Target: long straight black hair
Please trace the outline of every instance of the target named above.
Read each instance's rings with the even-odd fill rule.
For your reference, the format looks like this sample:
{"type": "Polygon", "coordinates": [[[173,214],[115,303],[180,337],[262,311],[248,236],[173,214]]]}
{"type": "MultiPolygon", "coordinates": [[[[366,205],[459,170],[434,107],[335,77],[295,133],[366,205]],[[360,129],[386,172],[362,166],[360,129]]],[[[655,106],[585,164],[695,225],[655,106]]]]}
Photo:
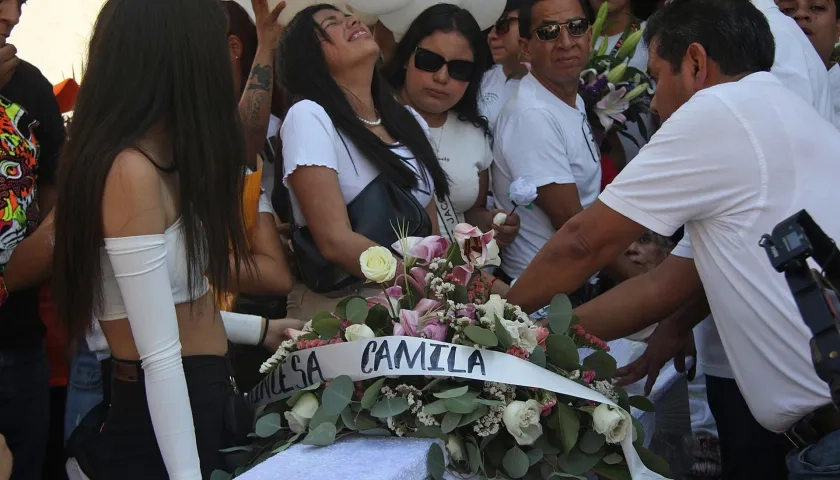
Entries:
{"type": "MultiPolygon", "coordinates": [[[[403,188],[416,188],[419,184],[417,175],[394,151],[360,121],[347,98],[330,73],[321,46],[321,41],[328,41],[328,35],[312,16],[322,10],[337,10],[333,5],[320,4],[305,8],[290,21],[283,34],[277,53],[277,76],[294,101],[306,99],[316,102],[325,110],[338,130],[350,140],[379,171],[397,185],[403,188]]],[[[375,69],[372,84],[372,95],[375,107],[379,112],[383,125],[392,137],[410,150],[419,163],[429,171],[436,195],[440,197],[450,194],[447,178],[423,129],[411,113],[397,101],[394,94],[379,72],[375,69]]]]}
{"type": "Polygon", "coordinates": [[[219,0],[108,0],[98,16],[90,43],[88,61],[59,168],[53,295],[71,336],[83,336],[102,300],[103,195],[106,178],[118,153],[135,146],[139,138],[154,125],[165,124],[172,139],[171,148],[180,188],[180,206],[186,246],[189,289],[193,294],[205,272],[216,290],[223,293],[230,282],[230,254],[236,263],[249,260],[241,202],[245,159],[245,150],[226,38],[227,16],[219,0]],[[207,271],[199,270],[207,260],[207,271]]]}
{"type": "Polygon", "coordinates": [[[396,47],[391,58],[384,67],[383,74],[393,88],[400,91],[405,84],[407,71],[405,67],[422,40],[437,32],[457,32],[466,38],[473,53],[475,68],[464,95],[452,108],[461,121],[468,122],[484,131],[485,135],[491,136],[488,120],[479,113],[478,96],[482,77],[488,68],[489,60],[487,56],[486,38],[482,33],[477,22],[470,12],[455,5],[442,3],[434,5],[423,11],[412,23],[396,47]]]}

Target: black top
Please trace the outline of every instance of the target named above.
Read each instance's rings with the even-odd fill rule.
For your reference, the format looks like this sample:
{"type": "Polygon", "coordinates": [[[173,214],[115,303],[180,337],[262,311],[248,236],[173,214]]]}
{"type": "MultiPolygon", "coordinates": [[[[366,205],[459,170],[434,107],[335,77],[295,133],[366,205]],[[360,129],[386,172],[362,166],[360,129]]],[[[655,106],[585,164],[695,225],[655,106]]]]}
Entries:
{"type": "MultiPolygon", "coordinates": [[[[64,123],[50,83],[37,68],[22,60],[10,81],[0,89],[0,211],[0,268],[4,269],[15,247],[36,229],[41,219],[37,198],[38,186],[54,184],[59,153],[65,136],[64,123]]],[[[12,293],[6,303],[0,307],[0,349],[27,348],[41,345],[45,331],[39,313],[38,286],[26,290],[12,293]]]]}

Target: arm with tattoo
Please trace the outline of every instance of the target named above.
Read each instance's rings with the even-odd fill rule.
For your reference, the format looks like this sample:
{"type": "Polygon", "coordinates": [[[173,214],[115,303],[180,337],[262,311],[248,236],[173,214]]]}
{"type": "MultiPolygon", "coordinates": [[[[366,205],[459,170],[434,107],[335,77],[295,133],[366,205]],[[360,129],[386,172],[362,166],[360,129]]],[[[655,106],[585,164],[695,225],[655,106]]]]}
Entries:
{"type": "Polygon", "coordinates": [[[246,157],[248,165],[252,170],[256,168],[256,158],[264,148],[271,111],[274,76],[273,70],[274,60],[274,52],[268,49],[258,49],[251,72],[242,97],[239,103],[239,109],[243,124],[246,141],[246,157]]]}

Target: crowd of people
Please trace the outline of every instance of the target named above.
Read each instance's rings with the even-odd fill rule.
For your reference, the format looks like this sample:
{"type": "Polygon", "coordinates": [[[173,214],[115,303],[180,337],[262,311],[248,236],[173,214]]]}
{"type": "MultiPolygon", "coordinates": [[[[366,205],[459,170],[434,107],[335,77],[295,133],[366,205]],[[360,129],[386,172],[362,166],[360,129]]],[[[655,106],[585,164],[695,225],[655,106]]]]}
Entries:
{"type": "Polygon", "coordinates": [[[0,479],[207,479],[220,464],[219,450],[242,443],[241,395],[259,382],[258,367],[284,339],[286,328],[296,328],[348,295],[375,296],[382,287],[363,283],[359,255],[373,245],[391,246],[396,234],[452,236],[456,225],[466,222],[495,234],[503,262],[485,278],[491,290],[530,313],[542,310],[556,293],[568,293],[585,330],[606,340],[626,339],[647,344],[643,354],[616,373],[619,384],[643,382],[649,392],[664,367],[687,372],[693,436],[678,448],[691,452],[693,465],[671,465],[677,479],[840,479],[840,416],[811,362],[810,335],[782,276],[772,268],[758,239],[787,217],[804,208],[832,238],[840,238],[834,182],[840,175],[840,0],[509,0],[494,26],[484,30],[469,10],[446,2],[430,6],[399,34],[326,3],[302,8],[285,26],[277,22],[286,2],[269,9],[267,0],[106,0],[94,27],[83,79],[66,128],[52,87],[36,67],[17,57],[11,30],[25,18],[25,0],[0,0],[0,197],[5,205],[0,231],[0,479]],[[612,131],[593,123],[579,94],[581,75],[594,49],[614,53],[639,30],[644,39],[628,61],[656,82],[649,113],[612,131]],[[51,395],[46,329],[66,331],[69,373],[66,394],[51,395]],[[534,208],[518,208],[507,195],[518,178],[536,186],[534,208]],[[595,11],[608,4],[602,37],[593,38],[595,11]]]}

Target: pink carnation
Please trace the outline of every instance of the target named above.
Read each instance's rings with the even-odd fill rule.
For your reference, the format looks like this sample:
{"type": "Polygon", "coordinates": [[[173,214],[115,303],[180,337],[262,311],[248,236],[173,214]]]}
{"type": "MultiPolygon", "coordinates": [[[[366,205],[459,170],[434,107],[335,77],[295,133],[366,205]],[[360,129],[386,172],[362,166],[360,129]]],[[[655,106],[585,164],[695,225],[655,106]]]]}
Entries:
{"type": "Polygon", "coordinates": [[[525,360],[529,359],[529,353],[521,347],[513,346],[508,349],[506,353],[525,360]]]}
{"type": "Polygon", "coordinates": [[[586,384],[590,384],[595,380],[596,376],[596,372],[593,370],[589,370],[583,373],[583,379],[586,384]]]}

